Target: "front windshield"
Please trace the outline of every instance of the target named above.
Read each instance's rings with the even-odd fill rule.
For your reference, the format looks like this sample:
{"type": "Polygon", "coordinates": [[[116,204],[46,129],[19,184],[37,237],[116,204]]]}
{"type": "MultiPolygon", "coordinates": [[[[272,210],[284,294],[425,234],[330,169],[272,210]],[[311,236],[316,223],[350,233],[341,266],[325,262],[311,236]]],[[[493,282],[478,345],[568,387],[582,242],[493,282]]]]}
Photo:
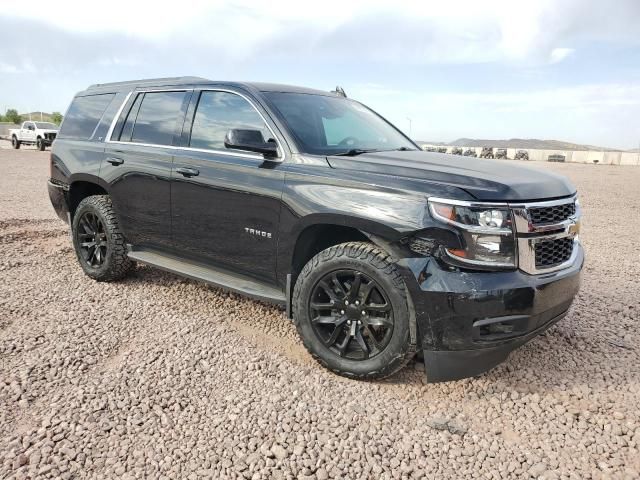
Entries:
{"type": "Polygon", "coordinates": [[[391,125],[371,110],[356,101],[340,97],[295,93],[267,92],[263,94],[281,115],[289,129],[294,135],[301,150],[305,153],[323,155],[332,155],[365,150],[370,151],[415,150],[416,146],[391,125]]]}
{"type": "Polygon", "coordinates": [[[52,123],[46,122],[34,122],[39,129],[58,129],[58,126],[52,123]]]}

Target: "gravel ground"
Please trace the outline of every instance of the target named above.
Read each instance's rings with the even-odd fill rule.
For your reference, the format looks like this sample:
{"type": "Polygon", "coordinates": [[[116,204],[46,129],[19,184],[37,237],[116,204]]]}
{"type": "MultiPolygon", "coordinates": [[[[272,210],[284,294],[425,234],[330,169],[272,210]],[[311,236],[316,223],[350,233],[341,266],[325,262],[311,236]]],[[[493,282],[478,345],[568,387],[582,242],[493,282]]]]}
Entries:
{"type": "Polygon", "coordinates": [[[98,284],[85,277],[76,262],[64,224],[55,217],[47,197],[48,154],[29,149],[0,151],[0,478],[314,478],[320,480],[328,478],[638,478],[640,470],[640,333],[640,295],[637,239],[640,235],[640,168],[558,164],[535,164],[567,175],[579,186],[585,217],[582,236],[588,253],[582,290],[568,318],[513,354],[506,363],[479,378],[434,385],[423,384],[423,364],[414,363],[389,380],[369,383],[346,380],[324,370],[311,360],[281,310],[143,266],[131,278],[118,283],[98,284]]]}

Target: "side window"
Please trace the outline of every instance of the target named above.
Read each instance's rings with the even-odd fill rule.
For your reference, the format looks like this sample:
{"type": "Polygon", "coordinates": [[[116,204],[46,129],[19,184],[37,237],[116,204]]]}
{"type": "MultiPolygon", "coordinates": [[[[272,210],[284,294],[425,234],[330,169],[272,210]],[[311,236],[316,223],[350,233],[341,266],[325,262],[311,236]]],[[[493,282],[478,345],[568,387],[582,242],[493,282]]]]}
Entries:
{"type": "Polygon", "coordinates": [[[161,145],[172,145],[173,139],[178,121],[181,120],[181,109],[183,101],[185,97],[186,92],[152,92],[150,93],[145,93],[141,101],[131,136],[131,142],[161,145]]]}
{"type": "Polygon", "coordinates": [[[233,128],[239,128],[261,130],[264,140],[269,140],[272,136],[261,116],[247,100],[240,96],[229,92],[211,91],[203,91],[200,96],[192,127],[189,147],[194,148],[220,150],[225,150],[224,139],[227,132],[233,128]]]}
{"type": "Polygon", "coordinates": [[[102,94],[80,97],[76,97],[69,108],[65,117],[59,133],[59,138],[86,139],[90,138],[107,107],[116,95],[114,94],[102,94]]]}
{"type": "Polygon", "coordinates": [[[133,127],[137,117],[142,99],[145,95],[141,93],[138,94],[136,99],[128,114],[123,128],[120,136],[118,140],[130,142],[133,131],[133,127]]]}

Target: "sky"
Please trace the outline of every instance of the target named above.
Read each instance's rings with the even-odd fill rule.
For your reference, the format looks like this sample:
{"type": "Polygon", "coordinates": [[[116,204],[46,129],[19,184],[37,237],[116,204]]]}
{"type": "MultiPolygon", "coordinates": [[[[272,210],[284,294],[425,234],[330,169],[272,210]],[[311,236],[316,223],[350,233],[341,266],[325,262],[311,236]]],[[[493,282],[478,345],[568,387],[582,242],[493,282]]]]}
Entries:
{"type": "Polygon", "coordinates": [[[524,0],[369,1],[326,0],[314,6],[314,2],[271,0],[265,2],[200,0],[174,2],[110,0],[106,2],[30,0],[27,8],[0,8],[0,112],[12,107],[21,111],[65,111],[74,94],[91,84],[142,78],[193,75],[210,79],[274,82],[331,90],[340,84],[349,96],[363,102],[418,140],[449,142],[461,137],[491,139],[524,138],[554,139],[622,149],[638,148],[640,141],[640,0],[524,0]]]}

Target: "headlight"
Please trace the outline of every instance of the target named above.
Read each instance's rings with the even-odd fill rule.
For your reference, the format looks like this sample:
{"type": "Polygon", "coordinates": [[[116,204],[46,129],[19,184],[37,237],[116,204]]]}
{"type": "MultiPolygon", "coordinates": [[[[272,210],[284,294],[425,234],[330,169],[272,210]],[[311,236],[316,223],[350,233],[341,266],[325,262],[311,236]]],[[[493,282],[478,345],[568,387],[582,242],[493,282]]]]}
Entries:
{"type": "Polygon", "coordinates": [[[512,216],[508,207],[498,206],[467,205],[462,203],[438,199],[429,199],[429,209],[434,218],[454,226],[458,229],[464,241],[464,249],[445,249],[447,254],[458,261],[472,265],[492,267],[512,268],[516,267],[516,250],[512,216]]]}

